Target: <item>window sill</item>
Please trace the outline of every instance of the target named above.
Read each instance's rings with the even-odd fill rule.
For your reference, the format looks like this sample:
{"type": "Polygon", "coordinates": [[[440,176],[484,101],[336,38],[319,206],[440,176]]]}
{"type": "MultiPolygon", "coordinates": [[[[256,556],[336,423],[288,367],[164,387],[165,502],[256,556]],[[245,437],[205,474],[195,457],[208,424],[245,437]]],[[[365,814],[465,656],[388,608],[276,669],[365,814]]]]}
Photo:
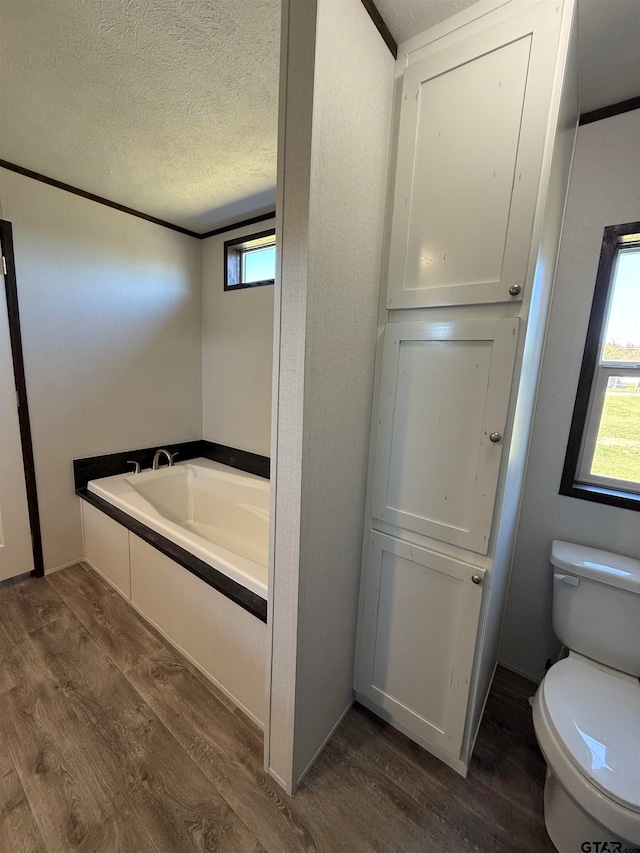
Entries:
{"type": "Polygon", "coordinates": [[[243,289],[266,286],[273,285],[275,284],[275,279],[269,279],[260,281],[252,282],[224,283],[224,292],[243,289]]]}
{"type": "Polygon", "coordinates": [[[587,500],[631,510],[640,511],[640,494],[636,494],[607,487],[578,482],[573,482],[566,485],[562,483],[559,492],[562,495],[587,500]]]}

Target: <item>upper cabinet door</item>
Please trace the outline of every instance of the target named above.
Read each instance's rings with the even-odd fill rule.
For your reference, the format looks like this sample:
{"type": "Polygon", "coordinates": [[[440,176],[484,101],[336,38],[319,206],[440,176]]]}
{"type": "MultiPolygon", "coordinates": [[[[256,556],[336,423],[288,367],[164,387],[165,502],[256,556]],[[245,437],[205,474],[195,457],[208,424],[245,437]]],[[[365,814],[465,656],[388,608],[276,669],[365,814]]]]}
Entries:
{"type": "Polygon", "coordinates": [[[389,264],[388,309],[512,301],[522,299],[538,188],[554,69],[547,57],[554,56],[561,14],[555,3],[530,3],[501,23],[476,21],[471,34],[466,27],[464,40],[456,32],[424,48],[405,72],[402,95],[389,264]]]}
{"type": "Polygon", "coordinates": [[[506,422],[519,323],[517,319],[478,319],[429,322],[388,323],[385,333],[374,478],[372,514],[376,518],[408,530],[479,553],[487,553],[501,457],[502,438],[506,422]]]}

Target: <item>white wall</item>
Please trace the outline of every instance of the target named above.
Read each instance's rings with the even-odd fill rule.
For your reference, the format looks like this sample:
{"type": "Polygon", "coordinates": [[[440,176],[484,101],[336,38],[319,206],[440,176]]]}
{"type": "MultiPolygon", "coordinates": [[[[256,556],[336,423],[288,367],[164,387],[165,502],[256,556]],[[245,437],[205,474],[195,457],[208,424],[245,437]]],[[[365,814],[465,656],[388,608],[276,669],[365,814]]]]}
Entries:
{"type": "Polygon", "coordinates": [[[0,168],[0,195],[3,217],[13,223],[22,334],[46,569],[51,569],[79,559],[83,554],[79,502],[73,491],[72,458],[200,438],[201,430],[201,350],[200,241],[0,168]]]}
{"type": "Polygon", "coordinates": [[[267,456],[270,452],[271,397],[274,289],[272,285],[224,292],[224,242],[274,227],[276,218],[202,240],[202,400],[203,404],[202,425],[204,439],[267,456]]]}
{"type": "Polygon", "coordinates": [[[272,630],[271,702],[267,760],[270,771],[291,791],[351,703],[364,508],[395,62],[359,0],[300,2],[283,4],[283,34],[278,216],[281,274],[277,292],[276,348],[280,379],[275,396],[275,570],[272,574],[270,622],[272,630]]]}
{"type": "Polygon", "coordinates": [[[546,342],[530,451],[500,653],[501,663],[538,681],[543,676],[546,659],[555,659],[559,648],[551,629],[551,573],[548,563],[552,539],[558,538],[640,558],[640,519],[635,512],[559,495],[558,492],[582,358],[604,226],[640,220],[640,109],[590,124],[579,129],[555,287],[546,342]]]}

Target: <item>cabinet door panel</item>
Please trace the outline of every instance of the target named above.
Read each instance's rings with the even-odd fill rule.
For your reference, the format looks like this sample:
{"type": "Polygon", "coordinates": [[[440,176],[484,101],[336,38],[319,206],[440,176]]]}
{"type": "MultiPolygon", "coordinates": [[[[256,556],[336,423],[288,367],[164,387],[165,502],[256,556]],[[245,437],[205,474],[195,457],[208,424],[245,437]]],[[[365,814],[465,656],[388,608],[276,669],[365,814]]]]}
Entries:
{"type": "Polygon", "coordinates": [[[364,623],[359,692],[388,716],[415,733],[421,739],[457,757],[462,739],[470,677],[479,617],[482,588],[470,580],[475,573],[482,579],[484,571],[373,531],[370,540],[365,593],[364,623]]]}
{"type": "Polygon", "coordinates": [[[388,324],[385,334],[380,412],[373,494],[373,516],[411,531],[486,554],[503,444],[490,441],[489,434],[504,432],[516,344],[518,321],[513,319],[388,324]]]}
{"type": "Polygon", "coordinates": [[[555,11],[540,9],[522,13],[458,42],[454,33],[446,44],[434,44],[430,54],[406,68],[403,83],[389,269],[388,308],[508,301],[522,298],[542,157],[547,106],[552,79],[540,46],[546,39],[544,23],[552,19],[555,11]],[[508,288],[518,284],[521,293],[511,296],[508,288]]]}

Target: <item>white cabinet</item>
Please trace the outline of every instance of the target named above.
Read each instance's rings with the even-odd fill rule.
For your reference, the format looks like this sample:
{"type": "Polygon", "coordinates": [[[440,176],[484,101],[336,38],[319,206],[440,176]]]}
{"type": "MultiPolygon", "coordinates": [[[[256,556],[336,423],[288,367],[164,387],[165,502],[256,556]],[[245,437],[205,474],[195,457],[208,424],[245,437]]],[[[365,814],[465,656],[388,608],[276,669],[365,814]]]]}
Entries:
{"type": "Polygon", "coordinates": [[[385,331],[372,505],[373,517],[408,530],[480,553],[487,553],[508,406],[519,323],[518,319],[453,319],[445,321],[391,323],[385,331]]]}
{"type": "Polygon", "coordinates": [[[481,713],[495,667],[542,348],[577,119],[577,69],[574,32],[575,0],[514,0],[503,3],[484,0],[399,47],[398,74],[403,77],[398,104],[398,132],[393,203],[390,219],[384,338],[378,354],[360,599],[355,687],[361,701],[464,775],[468,766],[481,713]]]}
{"type": "Polygon", "coordinates": [[[389,309],[509,301],[522,299],[538,192],[561,11],[560,3],[517,3],[451,33],[425,48],[404,73],[400,117],[389,269],[388,304],[389,309]]]}
{"type": "Polygon", "coordinates": [[[483,571],[458,561],[376,532],[370,532],[368,569],[364,594],[365,630],[362,637],[360,676],[356,687],[359,699],[373,707],[418,741],[439,752],[458,755],[462,740],[481,601],[483,571]]]}

